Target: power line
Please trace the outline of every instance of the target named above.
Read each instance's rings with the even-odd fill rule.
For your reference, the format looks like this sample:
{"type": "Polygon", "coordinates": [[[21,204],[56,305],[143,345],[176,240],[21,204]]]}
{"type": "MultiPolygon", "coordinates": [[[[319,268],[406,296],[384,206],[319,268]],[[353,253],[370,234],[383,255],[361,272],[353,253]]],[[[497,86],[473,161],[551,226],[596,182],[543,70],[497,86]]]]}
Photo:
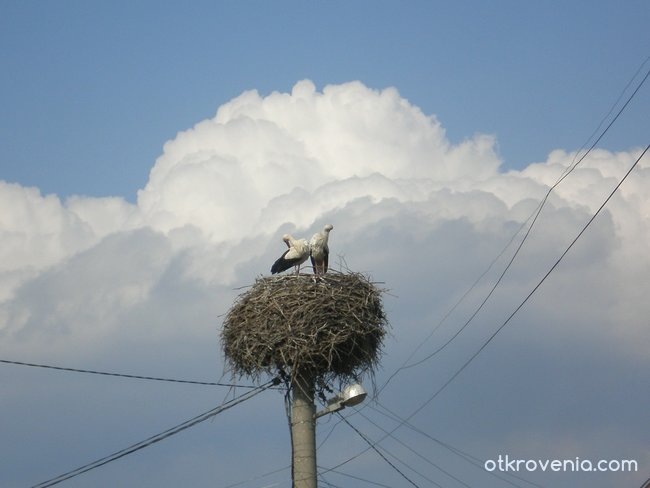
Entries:
{"type": "MultiPolygon", "coordinates": [[[[389,432],[368,417],[359,410],[357,412],[365,419],[390,437],[404,447],[429,464],[437,469],[444,474],[467,488],[471,488],[469,485],[457,477],[447,471],[440,466],[418,452],[399,439],[391,432],[389,432]]],[[[441,486],[440,485],[434,482],[437,486],[441,486]]]]}
{"type": "MultiPolygon", "coordinates": [[[[421,360],[410,364],[409,362],[451,315],[456,309],[467,297],[487,274],[503,255],[526,225],[533,216],[532,213],[522,224],[495,258],[493,259],[485,270],[472,284],[439,321],[423,341],[420,342],[414,350],[398,369],[394,371],[377,393],[378,395],[397,374],[403,370],[416,366],[429,359],[442,350],[447,344],[455,339],[466,325],[470,322],[473,317],[469,319],[463,327],[458,331],[441,347],[421,360]]],[[[491,291],[477,310],[474,315],[480,310],[491,294],[493,290],[491,291]]],[[[518,250],[518,248],[515,252],[515,257],[518,250]]]]}
{"type": "MultiPolygon", "coordinates": [[[[332,469],[326,471],[329,472],[336,474],[354,479],[360,481],[377,486],[379,486],[385,488],[394,488],[389,485],[362,478],[358,476],[352,475],[351,474],[336,470],[332,469]]],[[[321,476],[320,473],[319,476],[321,476]]]]}
{"type": "Polygon", "coordinates": [[[344,488],[342,487],[334,484],[328,481],[320,474],[317,474],[318,478],[320,479],[322,483],[324,483],[328,486],[334,488],[344,488]]]}
{"type": "Polygon", "coordinates": [[[202,422],[253,397],[272,386],[279,383],[275,379],[263,385],[259,386],[255,389],[248,392],[206,412],[162,432],[114,453],[45,481],[32,486],[32,488],[44,488],[49,487],[119,459],[167,438],[202,422]]]}
{"type": "Polygon", "coordinates": [[[256,481],[262,479],[289,469],[292,467],[290,466],[285,466],[280,468],[276,469],[243,481],[236,482],[232,484],[227,485],[221,488],[232,488],[256,481]]]}
{"type": "Polygon", "coordinates": [[[591,134],[586,141],[580,148],[576,153],[573,163],[578,156],[578,155],[589,143],[589,142],[596,134],[604,124],[607,119],[614,111],[634,81],[639,75],[642,71],[644,67],[650,60],[650,55],[642,62],[637,70],[620,93],[616,100],[612,105],[609,110],[607,114],[603,117],[598,125],[591,134]]]}
{"type": "MultiPolygon", "coordinates": [[[[538,218],[550,195],[556,187],[576,169],[602,139],[622,114],[644,84],[650,75],[649,69],[636,87],[612,119],[583,155],[576,161],[578,153],[585,147],[586,143],[579,150],[571,164],[548,190],[538,206],[517,231],[499,254],[490,264],[486,270],[441,320],[428,336],[416,348],[403,365],[392,374],[381,388],[380,391],[402,370],[416,366],[430,359],[449,345],[469,324],[481,310],[498,286],[513,263],[531,232],[538,218]],[[407,364],[417,352],[432,336],[458,305],[472,290],[511,244],[516,236],[532,217],[531,223],[514,253],[495,283],[481,303],[470,317],[454,335],[437,349],[423,358],[411,364],[407,364]]],[[[621,93],[619,97],[588,140],[591,139],[614,109],[639,73],[650,58],[647,58],[642,64],[621,93]]]]}
{"type": "Polygon", "coordinates": [[[553,272],[569,251],[583,234],[603,209],[622,184],[636,167],[639,162],[650,148],[649,144],[610,193],[605,200],[583,227],[569,245],[531,291],[499,327],[495,331],[466,362],[425,402],[405,420],[409,420],[427,405],[461,374],[464,369],[477,357],[498,334],[511,320],[533,295],[547,278],[553,272]]]}
{"type": "Polygon", "coordinates": [[[208,382],[177,379],[157,377],[135,375],[100,371],[48,365],[0,359],[0,363],[25,366],[55,370],[107,376],[154,381],[178,383],[199,385],[233,387],[254,389],[259,387],[252,385],[243,385],[215,382],[208,382]]]}
{"type": "MultiPolygon", "coordinates": [[[[380,407],[387,412],[383,412],[369,405],[370,409],[392,420],[397,423],[401,423],[415,432],[425,437],[446,449],[452,453],[476,467],[480,469],[482,473],[486,473],[503,481],[515,487],[522,488],[521,486],[503,477],[492,471],[486,471],[480,460],[474,456],[460,449],[438,439],[413,425],[412,423],[403,419],[394,412],[378,402],[375,403],[380,407]]],[[[520,481],[539,488],[543,486],[515,475],[509,474],[508,475],[520,481]]]]}
{"type": "Polygon", "coordinates": [[[385,456],[377,447],[378,442],[373,442],[369,439],[360,431],[349,422],[345,417],[340,414],[340,412],[336,412],[339,417],[349,426],[369,445],[369,449],[371,448],[388,464],[398,473],[414,487],[419,488],[419,486],[409,478],[398,468],[389,460],[385,456]]]}
{"type": "MultiPolygon", "coordinates": [[[[390,419],[398,424],[398,428],[404,425],[414,431],[436,443],[467,462],[480,469],[482,473],[486,473],[493,477],[497,478],[513,486],[521,488],[519,485],[493,472],[486,472],[478,458],[434,437],[415,426],[407,420],[403,419],[397,414],[375,400],[376,404],[387,412],[382,412],[368,403],[362,407],[354,409],[353,413],[349,414],[347,417],[358,414],[385,433],[386,435],[380,439],[377,443],[382,442],[385,438],[389,436],[422,459],[436,468],[446,475],[463,485],[467,486],[464,482],[445,470],[440,466],[420,454],[393,435],[396,429],[389,432],[361,412],[367,407],[381,415],[390,419]]],[[[345,461],[323,472],[339,472],[335,469],[359,457],[370,450],[370,446],[345,461]]],[[[513,478],[533,486],[543,488],[542,485],[532,482],[518,476],[512,475],[508,475],[513,478]]],[[[342,417],[332,429],[332,430],[344,421],[342,417]]]]}

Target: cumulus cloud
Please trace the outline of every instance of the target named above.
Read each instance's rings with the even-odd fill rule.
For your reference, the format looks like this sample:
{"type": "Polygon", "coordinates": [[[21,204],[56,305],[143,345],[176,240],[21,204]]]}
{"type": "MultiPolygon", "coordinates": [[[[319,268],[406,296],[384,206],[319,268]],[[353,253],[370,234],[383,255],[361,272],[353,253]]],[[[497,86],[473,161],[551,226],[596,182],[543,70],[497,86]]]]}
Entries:
{"type": "Polygon", "coordinates": [[[482,135],[453,148],[446,140],[440,124],[400,97],[393,88],[377,92],[357,83],[327,87],[319,94],[311,82],[304,81],[297,84],[291,94],[274,93],[263,98],[255,92],[247,92],[221,107],[213,119],[201,122],[165,145],[164,153],[156,162],[147,185],[138,195],[138,204],[148,220],[164,231],[189,223],[201,227],[215,240],[229,239],[257,231],[258,226],[277,227],[280,214],[270,223],[268,213],[262,217],[262,212],[272,200],[295,194],[298,201],[292,203],[300,213],[302,191],[310,194],[331,183],[348,184],[340,192],[330,186],[327,199],[319,198],[322,206],[296,223],[290,214],[284,218],[302,227],[307,226],[320,214],[346,204],[352,190],[380,198],[392,195],[393,181],[430,180],[438,183],[461,179],[473,180],[496,174],[498,163],[491,138],[482,135]],[[378,185],[377,175],[383,178],[384,184],[378,185]]]}
{"type": "MultiPolygon", "coordinates": [[[[576,156],[576,152],[557,149],[546,160],[520,170],[502,171],[493,136],[477,134],[458,144],[450,143],[440,122],[400,96],[396,89],[373,90],[358,82],[327,86],[319,92],[311,81],[299,81],[291,92],[263,95],[251,90],[220,106],[214,117],[200,122],[166,143],[134,205],[118,197],[60,199],[20,185],[0,182],[0,333],[2,354],[109,360],[139,350],[140,360],[164,367],[158,349],[171,361],[196,365],[199,350],[215,370],[221,367],[216,336],[219,320],[241,286],[264,274],[283,247],[279,237],[286,231],[305,238],[328,222],[336,226],[331,236],[332,260],[369,273],[386,283],[392,294],[387,300],[395,340],[389,344],[384,368],[390,373],[421,343],[421,358],[453,334],[478,303],[504,265],[520,235],[449,321],[428,341],[422,342],[436,322],[501,251],[576,156]]],[[[616,359],[621,374],[634,376],[648,366],[646,317],[650,314],[643,292],[650,266],[645,244],[650,241],[650,164],[645,160],[530,305],[529,326],[501,340],[503,356],[521,362],[514,373],[497,361],[494,368],[521,382],[524,368],[536,369],[558,351],[581,347],[579,356],[601,374],[607,369],[598,359],[606,348],[616,359]],[[532,339],[535,345],[530,358],[519,358],[519,350],[532,339]]],[[[440,382],[478,346],[521,300],[570,241],[641,152],[635,149],[614,153],[601,149],[592,152],[552,195],[518,260],[479,320],[461,336],[434,375],[440,382]]],[[[519,436],[545,433],[547,443],[566,445],[568,440],[540,425],[526,427],[526,412],[511,410],[518,421],[482,429],[486,442],[471,439],[470,431],[458,436],[480,448],[519,436]]],[[[610,438],[618,446],[630,424],[609,419],[610,438]]],[[[452,407],[450,425],[461,425],[472,412],[452,407]]],[[[579,430],[586,440],[579,447],[590,453],[590,437],[597,428],[588,423],[579,430]]],[[[535,391],[550,392],[554,386],[537,370],[535,391]]],[[[429,362],[412,373],[431,383],[429,362]]],[[[552,395],[541,398],[529,387],[526,393],[551,409],[552,395]]],[[[486,392],[486,407],[505,408],[492,393],[486,392]]],[[[583,393],[574,403],[586,409],[595,395],[583,393]]],[[[454,398],[464,402],[469,395],[461,387],[454,398]]],[[[522,439],[518,447],[535,450],[522,439]]],[[[392,388],[410,388],[405,380],[392,388]]]]}

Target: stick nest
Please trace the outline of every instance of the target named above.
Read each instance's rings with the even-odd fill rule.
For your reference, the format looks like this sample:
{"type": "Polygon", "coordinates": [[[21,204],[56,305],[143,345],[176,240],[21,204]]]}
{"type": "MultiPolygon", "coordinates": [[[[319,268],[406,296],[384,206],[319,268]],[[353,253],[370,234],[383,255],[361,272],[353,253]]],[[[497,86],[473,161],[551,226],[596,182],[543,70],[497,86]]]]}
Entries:
{"type": "Polygon", "coordinates": [[[378,361],[382,344],[388,325],[381,301],[382,290],[378,288],[366,276],[356,273],[329,272],[321,277],[309,274],[275,276],[258,278],[252,287],[238,297],[226,316],[221,334],[221,339],[227,363],[234,375],[258,379],[262,373],[287,375],[292,378],[299,372],[313,376],[319,385],[329,385],[335,377],[341,381],[356,380],[365,373],[373,373],[378,361]]]}

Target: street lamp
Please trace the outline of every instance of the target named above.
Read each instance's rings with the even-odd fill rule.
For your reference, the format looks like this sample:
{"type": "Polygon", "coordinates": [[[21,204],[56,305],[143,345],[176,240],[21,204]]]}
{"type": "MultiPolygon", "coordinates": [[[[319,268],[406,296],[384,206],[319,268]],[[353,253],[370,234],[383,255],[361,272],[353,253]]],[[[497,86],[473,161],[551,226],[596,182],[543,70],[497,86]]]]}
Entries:
{"type": "Polygon", "coordinates": [[[367,394],[363,387],[359,384],[354,384],[348,386],[341,392],[333,398],[328,401],[328,406],[324,409],[314,414],[315,419],[325,415],[339,411],[348,406],[354,406],[359,404],[365,400],[367,394]]]}

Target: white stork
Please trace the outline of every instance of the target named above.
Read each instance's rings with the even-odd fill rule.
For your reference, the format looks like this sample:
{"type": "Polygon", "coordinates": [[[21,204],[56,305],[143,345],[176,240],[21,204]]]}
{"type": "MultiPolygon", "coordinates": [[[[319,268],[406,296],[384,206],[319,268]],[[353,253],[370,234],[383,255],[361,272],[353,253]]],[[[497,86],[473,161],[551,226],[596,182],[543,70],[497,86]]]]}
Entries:
{"type": "Polygon", "coordinates": [[[310,241],[311,256],[311,261],[315,274],[326,274],[328,267],[328,260],[329,252],[328,241],[329,233],[334,227],[330,224],[326,224],[322,232],[314,234],[310,241]]]}
{"type": "Polygon", "coordinates": [[[285,234],[282,238],[287,245],[288,248],[279,259],[277,259],[271,268],[271,273],[274,274],[282,272],[294,266],[296,270],[296,274],[298,274],[300,269],[300,265],[308,259],[310,252],[309,243],[304,239],[294,239],[290,234],[285,234]]]}

